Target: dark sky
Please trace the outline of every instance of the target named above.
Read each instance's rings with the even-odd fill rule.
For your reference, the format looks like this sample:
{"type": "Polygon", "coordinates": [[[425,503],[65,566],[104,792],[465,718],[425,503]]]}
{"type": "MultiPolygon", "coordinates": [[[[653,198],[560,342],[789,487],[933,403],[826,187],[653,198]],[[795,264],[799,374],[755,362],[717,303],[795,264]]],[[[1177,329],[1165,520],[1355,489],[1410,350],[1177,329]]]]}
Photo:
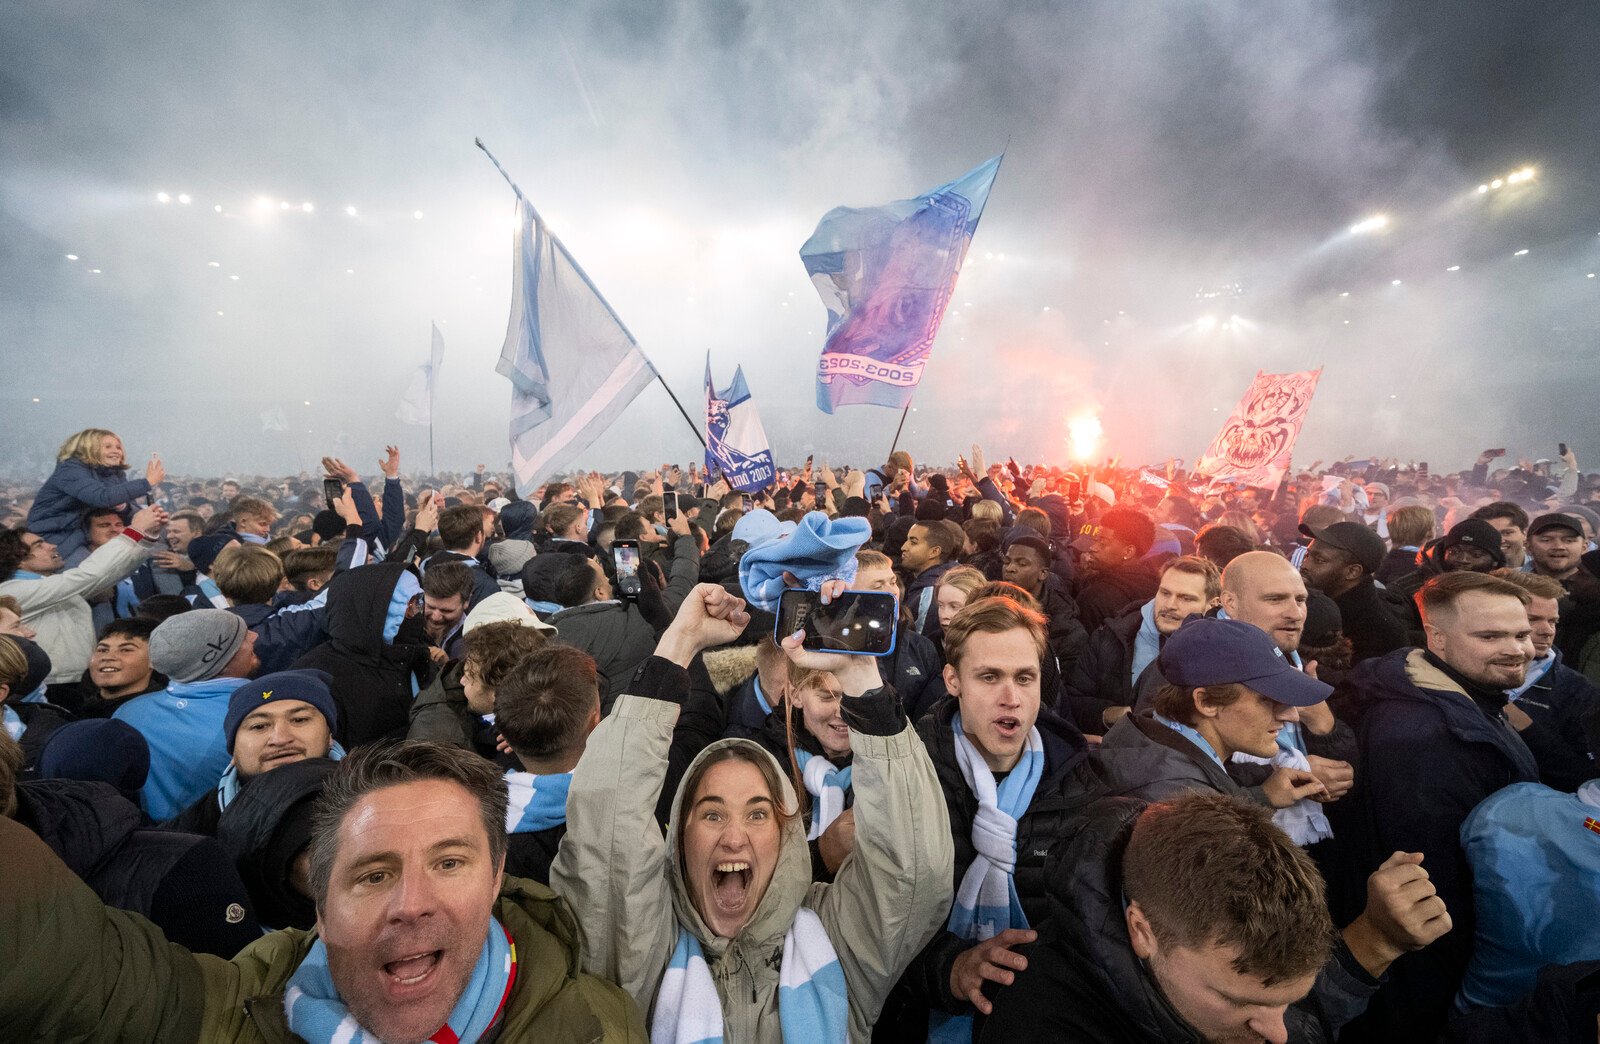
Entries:
{"type": "MultiPolygon", "coordinates": [[[[36,472],[68,433],[91,424],[119,430],[135,458],[159,449],[175,472],[286,471],[335,450],[369,466],[386,440],[420,464],[427,433],[396,423],[393,409],[438,320],[448,345],[436,425],[440,467],[505,462],[506,383],[494,373],[509,300],[509,192],[471,142],[480,134],[506,163],[695,414],[705,350],[723,379],[742,363],[780,459],[818,454],[869,464],[886,449],[899,415],[866,406],[819,414],[812,377],[825,317],[796,252],[826,209],[909,197],[1008,150],[903,441],[915,454],[942,462],[980,438],[995,456],[1060,457],[1069,419],[1099,412],[1111,451],[1139,460],[1198,455],[1255,371],[1326,367],[1297,458],[1386,455],[1460,466],[1488,444],[1548,457],[1559,439],[1600,460],[1592,393],[1600,363],[1600,110],[1600,7],[1567,3],[1314,2],[801,4],[713,2],[330,5],[274,2],[117,5],[26,0],[0,6],[0,331],[9,375],[0,388],[0,470],[36,472]],[[1528,165],[1536,178],[1483,193],[1476,188],[1528,165]],[[280,408],[293,432],[262,434],[260,413],[280,408]],[[1378,234],[1350,235],[1349,225],[1376,213],[1391,220],[1378,234]],[[1196,291],[1238,283],[1240,296],[1197,301],[1196,291]]],[[[579,462],[605,467],[688,459],[699,448],[657,388],[579,462]]]]}

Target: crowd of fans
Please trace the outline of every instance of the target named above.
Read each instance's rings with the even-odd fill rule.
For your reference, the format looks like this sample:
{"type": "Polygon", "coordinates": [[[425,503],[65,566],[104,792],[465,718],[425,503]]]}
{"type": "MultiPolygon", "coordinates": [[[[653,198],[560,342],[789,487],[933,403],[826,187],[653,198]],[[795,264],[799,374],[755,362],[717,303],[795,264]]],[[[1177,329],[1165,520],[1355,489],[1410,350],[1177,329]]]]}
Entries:
{"type": "Polygon", "coordinates": [[[979,446],[950,469],[917,467],[904,451],[859,471],[807,460],[752,493],[696,468],[578,475],[526,491],[487,471],[407,481],[391,446],[372,485],[334,457],[317,477],[178,478],[154,456],[139,476],[115,433],[94,428],[69,438],[44,484],[0,486],[0,1036],[14,1040],[331,1041],[1594,1041],[1600,1012],[1600,835],[1600,476],[1583,476],[1573,453],[1505,468],[1497,449],[1456,475],[1374,458],[1290,472],[1275,491],[1219,483],[1176,466],[1080,468],[986,462],[979,446]],[[789,587],[893,593],[900,613],[892,652],[878,657],[820,651],[775,630],[777,593],[789,587]]]}

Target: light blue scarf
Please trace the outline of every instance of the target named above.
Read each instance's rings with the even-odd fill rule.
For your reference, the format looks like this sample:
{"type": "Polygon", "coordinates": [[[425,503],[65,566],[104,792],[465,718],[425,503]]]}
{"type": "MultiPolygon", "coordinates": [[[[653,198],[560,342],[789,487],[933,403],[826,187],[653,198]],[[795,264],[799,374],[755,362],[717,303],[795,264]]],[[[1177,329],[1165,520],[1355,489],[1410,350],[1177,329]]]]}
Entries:
{"type": "Polygon", "coordinates": [[[548,616],[561,612],[565,607],[557,603],[526,598],[525,602],[534,612],[548,616]]]}
{"type": "MultiPolygon", "coordinates": [[[[290,1031],[312,1044],[382,1044],[381,1040],[359,1024],[340,998],[329,970],[326,947],[319,937],[288,982],[283,1001],[290,1031]]],[[[498,1021],[512,990],[516,975],[516,952],[509,935],[497,919],[491,918],[487,937],[465,989],[445,1025],[431,1037],[430,1041],[475,1044],[498,1021]]]]}
{"type": "Polygon", "coordinates": [[[1140,676],[1149,665],[1156,660],[1160,650],[1160,634],[1154,622],[1154,600],[1145,603],[1141,610],[1141,624],[1135,636],[1132,654],[1130,677],[1130,684],[1136,684],[1140,676]]]}
{"type": "Polygon", "coordinates": [[[836,768],[829,759],[798,748],[794,750],[800,767],[805,788],[815,801],[811,816],[812,822],[807,835],[808,840],[816,840],[844,810],[847,795],[851,787],[851,766],[836,768]]]}
{"type": "Polygon", "coordinates": [[[565,824],[566,819],[566,801],[572,773],[537,775],[521,771],[507,771],[504,776],[508,791],[506,830],[512,834],[533,833],[565,824]]]}
{"type": "Polygon", "coordinates": [[[1156,713],[1153,718],[1160,723],[1178,733],[1196,746],[1210,758],[1220,768],[1226,771],[1224,764],[1215,750],[1202,734],[1192,727],[1186,724],[1166,717],[1156,713]]]}
{"type": "Polygon", "coordinates": [[[0,706],[0,711],[3,711],[3,719],[5,731],[13,741],[20,741],[27,728],[26,724],[14,709],[8,706],[0,706]]]}
{"type": "MultiPolygon", "coordinates": [[[[843,971],[819,916],[809,908],[801,907],[785,937],[780,970],[778,1005],[783,1040],[811,1044],[844,1044],[848,1037],[848,1001],[843,971]]],[[[650,1036],[652,1044],[720,1044],[723,1040],[722,1004],[698,939],[680,926],[676,947],[657,991],[650,1036]]]]}
{"type": "MultiPolygon", "coordinates": [[[[1045,756],[1042,739],[1036,727],[1030,730],[1022,755],[1003,782],[997,784],[981,753],[964,732],[959,711],[952,722],[957,760],[967,786],[980,803],[972,824],[971,839],[977,854],[958,886],[947,927],[952,934],[974,943],[990,939],[1008,929],[1029,927],[1014,883],[1018,820],[1029,806],[1044,772],[1045,756]]],[[[930,1016],[929,1035],[930,1041],[971,1041],[972,1016],[933,1012],[930,1016]]]]}

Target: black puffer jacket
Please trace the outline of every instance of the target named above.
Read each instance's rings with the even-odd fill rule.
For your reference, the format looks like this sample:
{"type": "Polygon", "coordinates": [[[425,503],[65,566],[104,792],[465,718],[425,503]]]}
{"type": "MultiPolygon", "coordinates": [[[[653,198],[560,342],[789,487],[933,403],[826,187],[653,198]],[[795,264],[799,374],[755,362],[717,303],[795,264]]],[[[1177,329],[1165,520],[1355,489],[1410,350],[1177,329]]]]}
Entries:
{"type": "Polygon", "coordinates": [[[222,848],[210,838],[144,827],[141,811],[107,783],[52,779],[18,784],[16,820],[39,836],[106,905],[139,913],[154,922],[171,940],[192,950],[229,958],[262,934],[242,883],[222,848]]]}
{"type": "Polygon", "coordinates": [[[1107,620],[1117,616],[1132,603],[1148,601],[1154,597],[1159,586],[1159,578],[1153,563],[1144,559],[1133,559],[1115,566],[1094,571],[1082,578],[1077,595],[1079,618],[1085,629],[1092,632],[1107,620]]]}
{"type": "Polygon", "coordinates": [[[1088,641],[1088,633],[1079,618],[1078,606],[1071,596],[1052,587],[1047,583],[1043,588],[1042,608],[1048,620],[1048,644],[1057,661],[1061,675],[1066,676],[1075,665],[1088,641]]]}
{"type": "Polygon", "coordinates": [[[292,864],[310,838],[310,809],[336,764],[327,758],[313,758],[284,765],[259,775],[240,791],[220,817],[216,837],[234,861],[261,921],[273,928],[311,929],[317,919],[313,900],[297,892],[289,883],[292,864]]]}
{"type": "Polygon", "coordinates": [[[1059,708],[1086,734],[1103,734],[1105,730],[1103,711],[1112,706],[1132,707],[1135,697],[1131,673],[1135,640],[1142,623],[1142,603],[1129,607],[1094,630],[1089,636],[1083,652],[1069,670],[1063,670],[1063,696],[1059,708]]]}
{"type": "MultiPolygon", "coordinates": [[[[1045,746],[1046,767],[1028,809],[1019,819],[1014,883],[1029,924],[1036,928],[1046,916],[1045,862],[1050,846],[1074,821],[1085,805],[1106,794],[1103,782],[1088,760],[1086,741],[1074,725],[1042,707],[1036,724],[1045,746]]],[[[922,1041],[925,1037],[930,1011],[962,1012],[968,1007],[949,993],[951,964],[973,944],[945,930],[938,933],[906,970],[890,995],[873,1038],[880,1041],[922,1041]]],[[[978,806],[957,761],[952,722],[960,704],[953,698],[945,700],[916,725],[935,767],[944,792],[954,844],[953,884],[957,889],[976,855],[970,833],[978,806]]]]}
{"type": "MultiPolygon", "coordinates": [[[[1145,805],[1132,799],[1114,798],[1095,802],[1052,849],[1045,871],[1050,913],[1037,943],[1016,949],[1030,961],[1011,986],[985,990],[995,1006],[992,1014],[974,1025],[974,1041],[1047,1041],[1068,1044],[1200,1044],[1202,1038],[1172,1007],[1144,963],[1134,954],[1123,914],[1122,858],[1135,822],[1145,805]]],[[[1285,1011],[1290,1044],[1319,1044],[1335,1040],[1339,1028],[1359,1010],[1376,987],[1342,947],[1324,967],[1308,996],[1285,1011]]]]}
{"type": "Polygon", "coordinates": [[[392,597],[407,566],[396,561],[366,565],[335,576],[329,584],[325,623],[329,638],[295,661],[294,667],[324,670],[332,677],[331,689],[339,717],[335,738],[347,749],[381,738],[406,734],[414,691],[426,685],[431,668],[426,640],[408,641],[411,636],[421,634],[421,614],[402,623],[394,643],[384,641],[384,629],[392,597]]]}

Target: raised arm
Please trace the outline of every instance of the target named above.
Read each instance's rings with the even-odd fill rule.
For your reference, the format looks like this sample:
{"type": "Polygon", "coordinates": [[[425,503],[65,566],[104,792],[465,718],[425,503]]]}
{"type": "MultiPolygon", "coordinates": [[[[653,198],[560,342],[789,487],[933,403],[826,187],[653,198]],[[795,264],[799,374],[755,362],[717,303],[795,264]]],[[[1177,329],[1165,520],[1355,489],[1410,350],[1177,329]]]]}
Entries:
{"type": "Polygon", "coordinates": [[[895,981],[947,919],[952,897],[953,845],[943,796],[931,759],[906,717],[892,688],[883,683],[873,658],[802,652],[798,637],[785,638],[784,649],[797,664],[833,672],[845,694],[840,708],[851,731],[855,834],[853,853],[842,864],[832,884],[813,885],[813,903],[835,947],[844,970],[850,1006],[852,1039],[866,1039],[895,981]]]}
{"type": "MultiPolygon", "coordinates": [[[[124,479],[103,478],[86,465],[73,466],[63,465],[54,476],[56,486],[73,498],[92,507],[107,508],[130,502],[149,493],[154,483],[146,478],[124,479]]],[[[158,472],[164,477],[164,469],[154,459],[146,471],[150,476],[158,472]]]]}
{"type": "Polygon", "coordinates": [[[742,601],[716,585],[701,584],[692,591],[659,642],[655,654],[637,670],[629,694],[618,699],[611,712],[591,734],[568,791],[567,831],[551,869],[550,885],[570,903],[586,935],[585,969],[619,984],[647,1012],[676,942],[677,924],[673,910],[666,842],[653,814],[666,776],[674,724],[691,688],[687,666],[703,649],[735,639],[749,622],[742,601]]]}

